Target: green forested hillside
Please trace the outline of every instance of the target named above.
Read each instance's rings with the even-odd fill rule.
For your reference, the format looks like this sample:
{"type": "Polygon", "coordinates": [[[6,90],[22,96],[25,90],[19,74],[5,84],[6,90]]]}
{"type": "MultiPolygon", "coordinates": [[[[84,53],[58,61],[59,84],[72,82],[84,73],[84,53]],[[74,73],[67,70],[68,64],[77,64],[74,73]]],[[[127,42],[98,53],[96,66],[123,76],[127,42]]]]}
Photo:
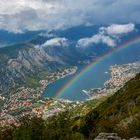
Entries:
{"type": "Polygon", "coordinates": [[[96,136],[101,132],[116,132],[121,136],[125,138],[129,138],[135,136],[140,137],[140,74],[138,74],[135,78],[129,81],[125,86],[112,96],[102,103],[96,108],[92,110],[84,117],[77,120],[78,122],[80,119],[80,124],[74,126],[75,130],[78,130],[86,136],[92,138],[96,136]]]}
{"type": "MultiPolygon", "coordinates": [[[[131,80],[121,89],[116,93],[110,97],[106,99],[99,100],[100,104],[97,104],[97,100],[95,101],[87,102],[88,106],[88,110],[87,114],[78,116],[73,113],[77,113],[77,108],[72,111],[70,110],[59,114],[50,118],[46,121],[36,118],[30,120],[28,117],[20,119],[22,123],[19,128],[12,130],[8,129],[2,134],[1,132],[1,139],[4,140],[91,140],[95,138],[100,132],[116,132],[120,137],[128,139],[134,136],[140,137],[140,73],[135,78],[131,80]],[[95,102],[98,106],[95,108],[94,104],[95,102]],[[91,109],[89,106],[91,103],[91,109]]],[[[81,114],[83,110],[81,107],[81,114]]],[[[78,113],[79,115],[79,110],[78,113]]]]}

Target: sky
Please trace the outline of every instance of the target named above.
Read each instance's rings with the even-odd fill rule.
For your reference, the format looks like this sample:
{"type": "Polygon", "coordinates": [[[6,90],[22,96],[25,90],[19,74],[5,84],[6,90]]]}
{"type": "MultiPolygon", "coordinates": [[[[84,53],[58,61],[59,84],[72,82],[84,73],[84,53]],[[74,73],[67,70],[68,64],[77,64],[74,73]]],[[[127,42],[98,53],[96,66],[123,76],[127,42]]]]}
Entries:
{"type": "Polygon", "coordinates": [[[11,32],[20,33],[21,33],[27,30],[29,31],[46,30],[51,30],[64,29],[80,25],[84,25],[88,26],[98,24],[104,25],[102,24],[123,23],[140,23],[140,17],[139,19],[140,11],[140,0],[0,0],[0,29],[6,30],[11,32]]]}

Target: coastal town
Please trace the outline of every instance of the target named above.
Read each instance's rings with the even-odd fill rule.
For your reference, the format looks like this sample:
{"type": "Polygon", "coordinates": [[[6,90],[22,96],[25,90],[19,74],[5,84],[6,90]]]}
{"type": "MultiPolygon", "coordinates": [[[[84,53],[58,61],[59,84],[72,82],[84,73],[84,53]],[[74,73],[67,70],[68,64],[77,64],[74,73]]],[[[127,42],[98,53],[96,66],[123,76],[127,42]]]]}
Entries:
{"type": "MultiPolygon", "coordinates": [[[[58,72],[52,73],[45,78],[44,79],[44,80],[39,81],[40,85],[40,86],[35,88],[35,89],[31,88],[27,88],[23,87],[19,88],[16,92],[7,98],[1,95],[0,96],[1,106],[0,119],[0,123],[1,129],[6,127],[4,126],[10,126],[14,125],[18,126],[20,122],[19,123],[18,118],[23,116],[30,115],[31,117],[35,116],[40,117],[45,119],[54,115],[60,112],[62,112],[68,109],[72,109],[83,104],[83,102],[77,101],[72,101],[60,99],[55,100],[57,99],[48,98],[43,96],[43,92],[47,87],[50,84],[54,82],[59,79],[63,78],[68,75],[73,74],[77,71],[77,67],[71,67],[73,68],[68,68],[58,72]]],[[[89,99],[90,100],[102,97],[103,96],[109,95],[113,94],[119,89],[128,81],[134,77],[139,71],[140,73],[140,62],[137,62],[128,64],[120,65],[115,65],[111,66],[109,71],[108,74],[110,74],[110,79],[104,83],[104,86],[100,88],[94,89],[88,90],[90,91],[85,91],[85,94],[88,95],[89,99]]]]}
{"type": "Polygon", "coordinates": [[[90,100],[93,99],[98,98],[102,96],[106,96],[106,95],[115,93],[117,91],[124,86],[125,83],[136,76],[136,74],[140,72],[140,62],[134,62],[136,63],[132,63],[120,65],[114,65],[110,67],[109,74],[108,72],[104,72],[111,75],[110,76],[111,78],[105,82],[103,87],[99,88],[90,89],[89,91],[86,91],[86,95],[88,96],[90,100]]]}
{"type": "Polygon", "coordinates": [[[18,122],[16,118],[20,116],[24,116],[28,114],[32,116],[36,115],[37,117],[43,116],[44,110],[46,113],[49,109],[48,115],[46,114],[47,117],[51,116],[51,115],[63,110],[69,103],[72,103],[70,101],[66,100],[59,100],[55,101],[54,99],[46,98],[43,95],[44,91],[47,87],[50,84],[54,82],[59,79],[63,78],[66,76],[73,74],[77,71],[77,67],[73,67],[71,68],[67,68],[61,71],[56,71],[58,72],[51,73],[45,77],[44,76],[44,80],[39,81],[39,86],[35,88],[23,87],[18,88],[13,94],[7,97],[0,94],[0,105],[1,103],[0,110],[0,126],[3,127],[6,125],[17,124],[17,122],[18,122]],[[45,110],[44,108],[43,106],[45,106],[45,110]]]}

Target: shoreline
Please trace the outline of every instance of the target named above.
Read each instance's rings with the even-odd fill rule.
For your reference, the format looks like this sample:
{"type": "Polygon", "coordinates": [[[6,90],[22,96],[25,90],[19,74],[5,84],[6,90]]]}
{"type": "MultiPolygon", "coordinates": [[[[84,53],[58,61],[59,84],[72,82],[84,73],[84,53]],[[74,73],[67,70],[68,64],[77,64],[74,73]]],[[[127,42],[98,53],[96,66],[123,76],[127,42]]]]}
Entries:
{"type": "Polygon", "coordinates": [[[103,87],[97,88],[92,88],[89,90],[88,90],[86,94],[87,94],[89,98],[88,100],[96,99],[97,97],[97,99],[102,96],[111,95],[118,91],[118,90],[124,86],[126,82],[127,82],[131,79],[135,77],[138,72],[140,72],[140,63],[138,60],[137,62],[125,64],[119,65],[114,65],[110,66],[110,72],[111,76],[110,79],[109,79],[105,82],[103,87]]]}
{"type": "MultiPolygon", "coordinates": [[[[42,90],[40,92],[41,96],[45,94],[46,93],[44,93],[48,86],[51,84],[55,83],[55,82],[68,76],[71,75],[75,74],[77,72],[78,68],[79,67],[75,66],[71,68],[67,68],[69,69],[73,69],[71,72],[64,75],[63,75],[55,80],[50,82],[49,82],[46,80],[40,80],[39,83],[43,82],[41,81],[46,82],[39,88],[44,88],[39,90],[42,90]]],[[[67,70],[66,68],[65,70],[67,70]]],[[[49,98],[49,97],[48,96],[48,98],[49,98]]]]}
{"type": "MultiPolygon", "coordinates": [[[[67,68],[59,72],[51,74],[49,76],[51,75],[53,78],[54,74],[57,78],[52,80],[52,78],[50,82],[49,83],[49,79],[48,81],[46,76],[46,80],[41,80],[40,86],[39,84],[36,88],[22,87],[18,88],[15,94],[14,94],[7,100],[1,96],[0,97],[2,99],[7,102],[5,103],[1,109],[0,117],[3,118],[4,121],[7,117],[12,121],[13,117],[11,114],[9,117],[9,113],[13,113],[17,111],[17,109],[21,111],[25,109],[30,109],[32,108],[34,104],[38,103],[38,101],[46,100],[48,98],[49,100],[52,99],[48,97],[45,99],[43,95],[44,95],[44,92],[47,87],[47,86],[56,81],[66,77],[66,76],[71,75],[76,73],[78,68],[75,66],[76,67],[67,68]]],[[[25,115],[26,113],[23,111],[21,114],[25,115]]]]}

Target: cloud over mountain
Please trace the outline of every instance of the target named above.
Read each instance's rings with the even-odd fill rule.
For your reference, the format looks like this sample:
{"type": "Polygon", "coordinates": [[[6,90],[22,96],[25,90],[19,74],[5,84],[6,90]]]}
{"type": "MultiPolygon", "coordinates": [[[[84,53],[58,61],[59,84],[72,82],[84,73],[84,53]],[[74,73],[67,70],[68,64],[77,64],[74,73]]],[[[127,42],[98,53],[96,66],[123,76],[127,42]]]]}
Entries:
{"type": "Polygon", "coordinates": [[[114,47],[116,45],[114,40],[108,36],[103,35],[99,34],[95,35],[92,36],[92,37],[80,39],[77,44],[77,47],[81,47],[84,48],[88,47],[94,44],[102,43],[108,45],[106,46],[114,47]]]}
{"type": "MultiPolygon", "coordinates": [[[[76,0],[78,1],[72,0],[12,0],[6,1],[0,0],[0,29],[2,29],[14,32],[22,32],[28,30],[48,30],[63,29],[68,28],[72,26],[97,24],[102,23],[100,24],[120,23],[129,22],[140,23],[139,15],[140,13],[139,6],[140,8],[140,1],[136,0],[123,0],[119,1],[113,0],[107,0],[103,1],[95,0],[76,0]],[[124,11],[125,8],[125,13],[124,11]]],[[[111,29],[106,29],[110,30],[115,27],[111,27],[111,29]]]]}
{"type": "Polygon", "coordinates": [[[118,38],[123,35],[133,31],[135,30],[135,24],[131,23],[127,24],[113,24],[109,26],[105,27],[101,27],[99,28],[99,32],[91,37],[83,38],[79,40],[78,41],[76,46],[79,48],[85,48],[95,44],[99,44],[100,43],[105,44],[110,47],[115,47],[117,44],[118,38]]]}
{"type": "Polygon", "coordinates": [[[128,23],[130,24],[113,24],[110,26],[106,27],[102,27],[100,28],[100,32],[105,33],[109,35],[119,35],[128,33],[134,31],[135,27],[136,26],[132,23],[128,23]]]}
{"type": "Polygon", "coordinates": [[[55,37],[57,38],[55,38],[48,40],[43,44],[40,46],[45,47],[57,46],[60,47],[58,46],[62,47],[60,46],[64,47],[69,45],[68,40],[67,39],[63,37],[64,38],[55,37]]]}

